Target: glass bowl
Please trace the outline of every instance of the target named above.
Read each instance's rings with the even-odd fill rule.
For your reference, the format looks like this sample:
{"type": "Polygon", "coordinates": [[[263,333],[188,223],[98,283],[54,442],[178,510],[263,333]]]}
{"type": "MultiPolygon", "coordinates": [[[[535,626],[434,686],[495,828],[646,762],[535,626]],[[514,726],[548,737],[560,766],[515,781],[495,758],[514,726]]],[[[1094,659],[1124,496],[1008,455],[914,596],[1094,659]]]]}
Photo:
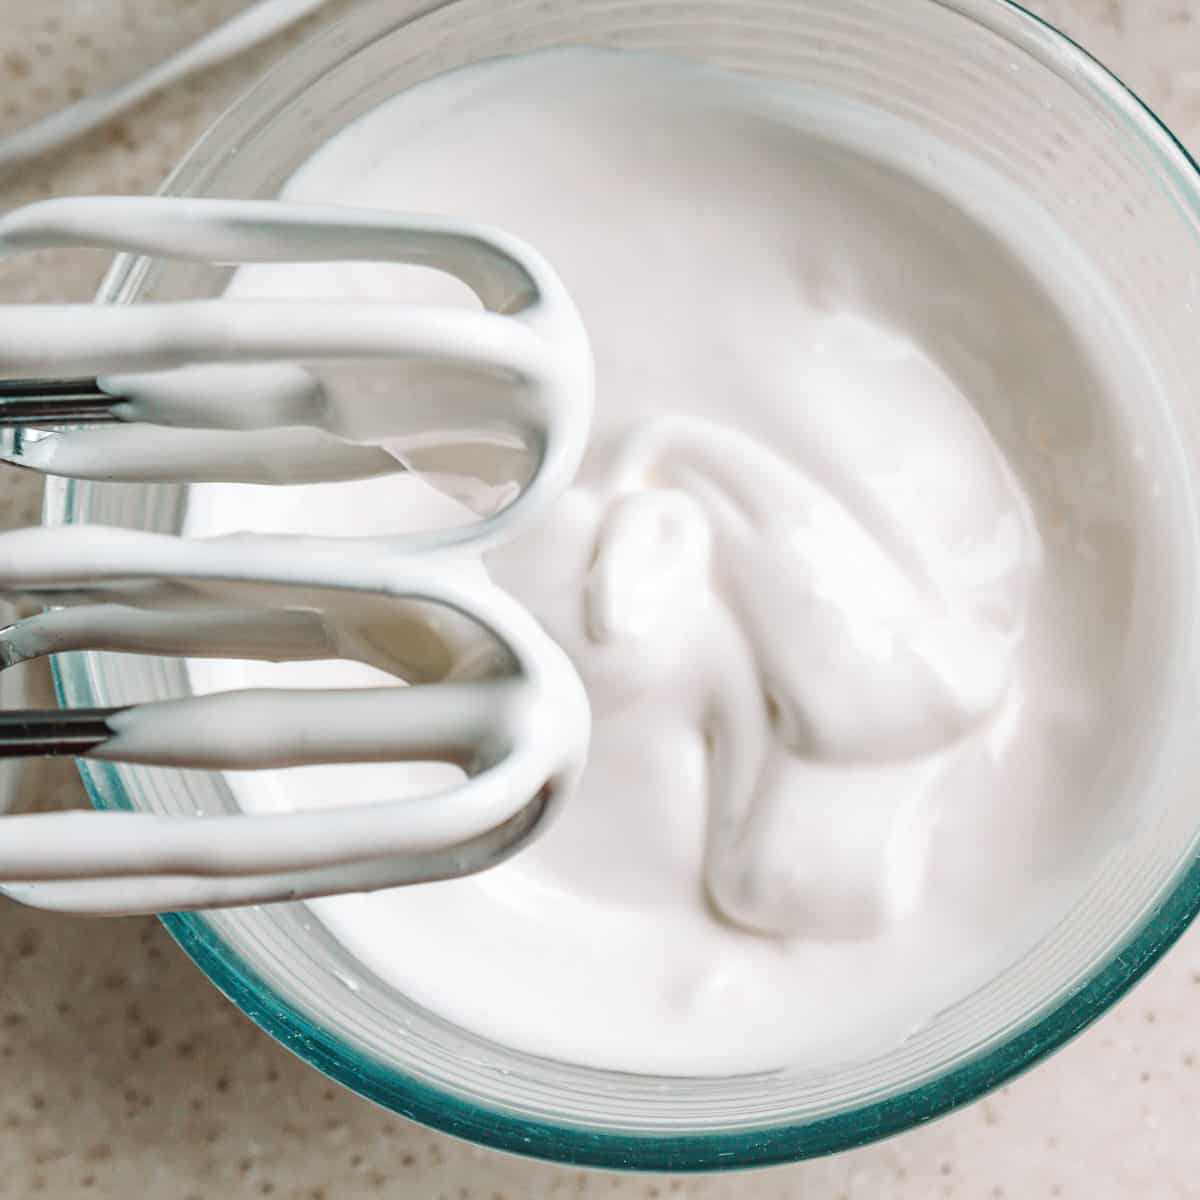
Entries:
{"type": "MultiPolygon", "coordinates": [[[[453,0],[400,16],[393,0],[371,0],[290,55],[214,125],[165,187],[173,195],[271,196],[320,142],[379,101],[439,72],[490,57],[564,43],[654,49],[831,93],[849,105],[872,106],[916,124],[1007,176],[1065,229],[1119,302],[1155,377],[1185,474],[1200,448],[1200,410],[1192,403],[1200,366],[1196,305],[1200,300],[1200,175],[1171,134],[1118,81],[1063,36],[1006,0],[453,0]]],[[[773,1163],[837,1151],[908,1128],[981,1095],[1063,1043],[1111,1005],[1178,936],[1200,907],[1200,868],[1194,864],[1200,817],[1192,792],[1200,773],[1200,706],[1180,701],[1163,728],[1158,775],[1146,782],[1141,816],[1094,877],[1084,880],[1064,917],[1028,954],[885,1054],[821,1071],[795,1069],[726,1078],[659,1078],[586,1069],[518,1053],[450,1025],[367,974],[299,904],[163,917],[168,928],[214,983],[263,1028],[318,1069],[390,1110],[479,1143],[542,1158],[614,1168],[695,1172],[773,1163]]],[[[219,776],[83,762],[82,775],[96,806],[185,813],[227,811],[233,801],[219,776]]],[[[72,653],[55,662],[60,699],[72,707],[118,704],[186,691],[185,669],[173,660],[72,653]]],[[[185,496],[180,488],[52,481],[45,506],[47,523],[87,521],[163,530],[179,528],[185,496]]],[[[227,271],[126,257],[116,262],[98,298],[108,304],[218,294],[227,271]]],[[[1195,639],[1189,621],[1171,654],[1177,681],[1194,677],[1195,639]]],[[[1194,510],[1189,512],[1185,561],[1196,562],[1194,510]]],[[[1181,612],[1197,612],[1189,588],[1180,583],[1181,612]]]]}

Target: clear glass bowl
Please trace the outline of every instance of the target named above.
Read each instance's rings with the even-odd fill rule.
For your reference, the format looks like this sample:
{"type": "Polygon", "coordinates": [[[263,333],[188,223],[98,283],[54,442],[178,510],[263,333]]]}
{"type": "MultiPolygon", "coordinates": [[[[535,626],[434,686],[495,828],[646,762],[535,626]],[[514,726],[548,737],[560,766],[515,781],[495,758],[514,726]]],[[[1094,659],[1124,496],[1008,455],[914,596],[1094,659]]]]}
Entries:
{"type": "MultiPolygon", "coordinates": [[[[1200,298],[1200,175],[1168,131],[1114,78],[1060,34],[1005,0],[453,0],[401,18],[392,0],[372,0],[296,51],[218,121],[167,184],[172,195],[270,196],[323,139],[379,101],[436,73],[485,58],[561,43],[650,48],[818,89],[898,115],[1003,172],[1066,229],[1119,301],[1159,381],[1180,451],[1191,463],[1200,448],[1200,409],[1193,403],[1200,364],[1196,306],[1200,298]]],[[[907,1128],[977,1097],[1063,1043],[1113,1003],[1175,939],[1200,908],[1200,869],[1195,863],[1200,811],[1193,797],[1200,751],[1200,705],[1181,703],[1163,740],[1163,770],[1148,791],[1142,820],[1078,896],[1064,919],[1028,955],[887,1054],[833,1071],[790,1070],[735,1078],[655,1078],[584,1069],[518,1053],[454,1027],[369,976],[297,905],[164,917],[168,928],[214,983],[268,1032],[327,1074],[392,1110],[473,1141],[529,1155],[612,1168],[687,1171],[767,1164],[840,1150],[907,1128]]],[[[83,777],[97,807],[192,813],[233,807],[220,777],[83,762],[83,777]]],[[[74,653],[56,662],[61,700],[70,705],[107,705],[184,691],[184,669],[171,660],[74,653]]],[[[166,530],[178,528],[184,498],[180,488],[53,482],[47,495],[47,523],[87,521],[166,530]]],[[[99,296],[107,304],[217,294],[228,276],[221,270],[125,257],[116,263],[99,296]]],[[[1193,675],[1196,640],[1189,636],[1175,650],[1180,674],[1193,675]]]]}

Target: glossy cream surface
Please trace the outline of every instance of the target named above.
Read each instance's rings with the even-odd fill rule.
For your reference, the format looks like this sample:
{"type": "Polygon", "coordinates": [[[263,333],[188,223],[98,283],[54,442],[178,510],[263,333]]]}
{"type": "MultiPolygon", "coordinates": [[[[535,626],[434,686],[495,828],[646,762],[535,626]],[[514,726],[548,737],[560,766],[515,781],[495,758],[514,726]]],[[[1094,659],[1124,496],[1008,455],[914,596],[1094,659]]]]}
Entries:
{"type": "MultiPolygon", "coordinates": [[[[509,863],[467,880],[312,902],[318,916],[369,970],[448,1019],[531,1053],[626,1071],[695,1075],[837,1061],[891,1045],[1006,965],[1047,928],[1113,838],[1147,749],[1126,708],[1153,688],[1128,648],[1139,638],[1134,568],[1153,579],[1155,438],[1136,427],[1128,397],[1152,386],[1067,238],[983,169],[879,115],[822,97],[652,57],[571,50],[487,63],[425,84],[365,115],[321,148],[285,188],[285,200],[420,211],[489,222],[534,244],[562,277],[592,340],[597,389],[591,442],[574,483],[528,531],[487,551],[482,566],[564,648],[587,689],[593,728],[585,776],[549,833],[509,863]]],[[[384,534],[465,521],[464,499],[428,472],[284,488],[216,483],[192,488],[188,530],[384,534]]],[[[422,268],[360,262],[243,267],[229,288],[232,298],[473,302],[460,284],[422,268]]],[[[449,767],[367,763],[229,775],[238,803],[255,812],[338,805],[438,787],[449,767]]],[[[369,685],[381,678],[363,664],[193,661],[196,688],[369,685]]]]}

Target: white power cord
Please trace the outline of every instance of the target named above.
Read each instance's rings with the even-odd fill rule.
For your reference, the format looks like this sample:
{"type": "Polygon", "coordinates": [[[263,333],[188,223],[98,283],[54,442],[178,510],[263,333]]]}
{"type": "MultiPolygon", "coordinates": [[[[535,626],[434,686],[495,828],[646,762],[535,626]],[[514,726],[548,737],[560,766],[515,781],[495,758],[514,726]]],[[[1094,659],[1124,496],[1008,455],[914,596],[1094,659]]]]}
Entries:
{"type": "Polygon", "coordinates": [[[94,129],[141,102],[150,95],[190,75],[221,63],[268,39],[319,8],[327,0],[259,0],[244,11],[193,42],[132,81],[95,94],[43,118],[0,141],[0,169],[41,156],[94,129]]]}

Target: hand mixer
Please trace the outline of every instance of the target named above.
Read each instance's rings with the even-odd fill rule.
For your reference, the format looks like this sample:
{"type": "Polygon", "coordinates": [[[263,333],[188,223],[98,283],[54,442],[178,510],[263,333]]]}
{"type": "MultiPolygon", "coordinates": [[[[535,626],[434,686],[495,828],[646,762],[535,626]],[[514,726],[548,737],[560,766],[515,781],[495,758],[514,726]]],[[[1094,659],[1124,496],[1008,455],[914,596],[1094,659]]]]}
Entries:
{"type": "Polygon", "coordinates": [[[70,649],[282,660],[345,658],[380,667],[408,684],[349,691],[243,691],[102,709],[5,712],[0,720],[0,755],[65,754],[162,766],[243,769],[357,761],[435,760],[456,765],[466,779],[432,796],[365,802],[333,811],[191,817],[150,812],[76,812],[9,816],[0,827],[0,879],[8,896],[40,907],[97,914],[161,911],[285,900],[447,878],[482,870],[513,853],[544,827],[582,767],[590,727],[585,693],[565,655],[518,604],[492,585],[469,555],[515,533],[569,484],[588,440],[592,386],[591,353],[579,318],[561,282],[535,250],[500,231],[470,224],[369,211],[265,202],[146,198],[89,198],[45,201],[0,217],[0,253],[83,246],[210,264],[387,260],[436,268],[471,287],[483,309],[369,302],[190,300],[120,305],[9,306],[0,327],[0,422],[17,427],[8,460],[47,473],[103,480],[330,481],[416,469],[473,509],[472,520],[451,529],[343,539],[249,534],[197,540],[125,529],[80,526],[19,530],[0,535],[0,589],[57,606],[0,630],[0,668],[70,649]],[[513,485],[479,489],[479,478],[501,480],[523,453],[528,466],[513,485]]]}

